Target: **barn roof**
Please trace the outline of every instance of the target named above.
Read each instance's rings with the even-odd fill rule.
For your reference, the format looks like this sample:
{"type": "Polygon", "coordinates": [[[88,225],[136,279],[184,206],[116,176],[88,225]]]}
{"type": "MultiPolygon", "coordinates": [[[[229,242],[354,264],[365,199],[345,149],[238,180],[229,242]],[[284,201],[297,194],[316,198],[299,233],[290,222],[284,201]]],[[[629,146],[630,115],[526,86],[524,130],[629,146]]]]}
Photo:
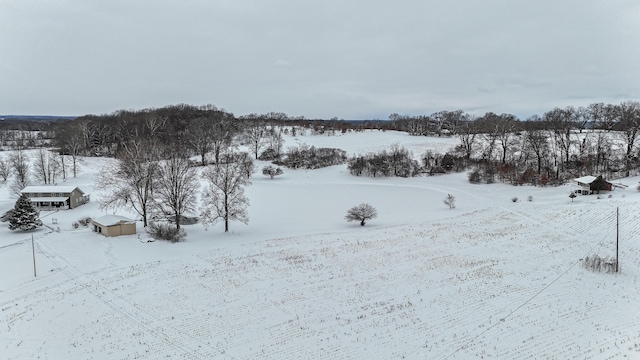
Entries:
{"type": "Polygon", "coordinates": [[[588,184],[590,184],[597,179],[597,177],[588,175],[590,176],[585,176],[578,178],[574,179],[574,181],[581,183],[588,184]]]}

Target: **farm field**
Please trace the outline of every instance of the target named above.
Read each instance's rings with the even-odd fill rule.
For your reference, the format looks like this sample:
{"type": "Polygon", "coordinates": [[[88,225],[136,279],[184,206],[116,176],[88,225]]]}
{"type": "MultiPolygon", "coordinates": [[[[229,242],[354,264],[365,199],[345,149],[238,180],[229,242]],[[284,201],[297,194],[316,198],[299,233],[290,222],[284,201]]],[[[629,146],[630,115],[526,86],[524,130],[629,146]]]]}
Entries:
{"type": "MultiPolygon", "coordinates": [[[[106,238],[87,229],[73,229],[71,223],[85,216],[97,217],[106,213],[98,207],[101,190],[93,187],[94,175],[111,159],[84,158],[80,177],[66,181],[91,193],[92,202],[72,210],[40,214],[47,227],[32,233],[10,232],[5,223],[0,224],[0,353],[7,359],[455,359],[483,358],[614,359],[640,357],[640,220],[640,193],[635,189],[638,177],[619,180],[630,187],[602,196],[579,196],[572,202],[568,195],[572,186],[544,187],[469,184],[465,173],[409,179],[352,177],[344,165],[309,171],[286,169],[283,175],[272,180],[257,172],[246,192],[250,200],[250,224],[231,223],[231,233],[224,234],[221,223],[205,230],[201,224],[186,226],[187,238],[183,243],[148,242],[139,221],[137,235],[106,238]],[[580,265],[587,255],[615,256],[616,208],[619,212],[621,274],[591,273],[580,265]],[[377,207],[379,216],[363,227],[343,220],[347,208],[365,201],[377,207]],[[448,193],[456,196],[456,209],[450,209],[442,203],[448,193]],[[33,276],[31,235],[33,235],[38,276],[33,276]]],[[[367,132],[339,135],[286,137],[286,146],[301,144],[342,148],[350,155],[382,150],[395,143],[408,147],[416,157],[427,150],[444,152],[458,143],[454,138],[413,137],[397,132],[367,132]]],[[[0,211],[7,211],[15,203],[6,186],[0,189],[0,211]]],[[[134,217],[123,209],[117,213],[134,217]]]]}

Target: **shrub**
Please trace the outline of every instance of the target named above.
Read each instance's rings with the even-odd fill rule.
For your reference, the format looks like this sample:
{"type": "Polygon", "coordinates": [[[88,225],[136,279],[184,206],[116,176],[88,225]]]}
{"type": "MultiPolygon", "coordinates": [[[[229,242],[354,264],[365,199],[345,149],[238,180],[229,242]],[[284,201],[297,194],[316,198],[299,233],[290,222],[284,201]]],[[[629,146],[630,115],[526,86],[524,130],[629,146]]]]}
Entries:
{"type": "Polygon", "coordinates": [[[397,145],[392,145],[390,151],[384,150],[378,153],[364,155],[351,158],[348,162],[348,168],[351,174],[357,176],[366,175],[364,176],[380,177],[394,176],[401,177],[411,177],[419,175],[421,169],[418,162],[411,158],[411,153],[404,148],[397,145]]]}
{"type": "Polygon", "coordinates": [[[262,170],[263,175],[268,176],[272,179],[276,176],[283,174],[283,172],[281,168],[279,167],[276,168],[276,167],[270,165],[266,165],[262,170]]]}
{"type": "Polygon", "coordinates": [[[455,196],[449,193],[443,201],[443,203],[449,207],[449,209],[451,209],[455,208],[455,196]]]}
{"type": "Polygon", "coordinates": [[[595,254],[594,255],[585,257],[582,261],[582,265],[587,269],[596,272],[616,273],[616,259],[612,257],[607,258],[603,258],[595,254]]]}
{"type": "Polygon", "coordinates": [[[527,201],[532,202],[533,201],[533,197],[532,196],[528,196],[527,199],[527,201]]]}
{"type": "Polygon", "coordinates": [[[74,221],[72,224],[72,226],[74,229],[78,229],[80,226],[79,222],[78,221],[74,221]]]}
{"type": "Polygon", "coordinates": [[[154,239],[159,240],[163,240],[168,241],[172,243],[181,242],[186,238],[186,232],[182,229],[178,229],[173,225],[169,223],[159,222],[151,222],[147,228],[147,233],[154,239]]]}
{"type": "Polygon", "coordinates": [[[481,175],[479,170],[477,169],[476,169],[471,172],[470,172],[468,177],[468,181],[473,184],[479,184],[481,181],[481,175]]]}
{"type": "Polygon", "coordinates": [[[269,148],[265,150],[259,155],[258,159],[262,161],[271,161],[279,159],[280,155],[279,154],[275,149],[269,148]]]}
{"type": "Polygon", "coordinates": [[[315,148],[314,146],[302,145],[300,146],[289,149],[284,155],[282,160],[274,161],[274,164],[283,166],[295,169],[299,168],[308,169],[316,169],[330,166],[344,164],[347,160],[346,153],[344,150],[333,148],[315,148]]]}
{"type": "Polygon", "coordinates": [[[514,197],[510,200],[515,203],[516,202],[519,200],[518,197],[514,197]]]}
{"type": "Polygon", "coordinates": [[[81,226],[86,227],[90,225],[92,220],[91,217],[85,217],[78,220],[77,221],[80,227],[81,226]]]}
{"type": "Polygon", "coordinates": [[[429,173],[430,176],[441,174],[445,174],[446,172],[445,168],[440,166],[435,166],[430,168],[429,173]]]}

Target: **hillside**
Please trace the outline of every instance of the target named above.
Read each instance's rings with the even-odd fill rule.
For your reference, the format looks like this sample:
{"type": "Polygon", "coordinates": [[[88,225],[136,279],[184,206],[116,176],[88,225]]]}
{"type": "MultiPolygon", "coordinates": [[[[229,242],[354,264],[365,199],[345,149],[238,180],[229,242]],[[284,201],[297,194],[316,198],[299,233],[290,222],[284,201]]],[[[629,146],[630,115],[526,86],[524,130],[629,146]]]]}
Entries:
{"type": "MultiPolygon", "coordinates": [[[[0,351],[7,359],[110,359],[363,359],[576,358],[611,359],[640,357],[640,289],[637,282],[640,271],[640,237],[638,178],[621,179],[629,188],[601,196],[579,196],[572,202],[568,195],[572,186],[550,187],[469,184],[465,173],[413,178],[368,178],[351,176],[344,165],[315,170],[289,170],[272,180],[257,172],[246,192],[250,200],[250,224],[231,223],[231,233],[224,234],[221,224],[205,229],[200,224],[186,226],[187,238],[183,243],[148,242],[138,222],[139,235],[106,238],[87,229],[73,229],[72,222],[84,216],[96,217],[106,213],[96,205],[102,190],[94,187],[93,177],[110,158],[84,158],[80,177],[66,181],[92,194],[90,203],[68,211],[41,213],[44,223],[59,231],[44,229],[31,233],[12,232],[0,224],[0,351]],[[616,208],[620,210],[620,255],[622,272],[614,275],[590,272],[581,266],[581,259],[590,254],[615,256],[616,208]],[[379,216],[364,227],[343,220],[347,208],[366,201],[378,208],[379,216]],[[34,236],[38,277],[33,277],[31,236],[34,236]],[[442,202],[448,193],[456,195],[456,207],[450,210],[442,202]]],[[[381,150],[397,142],[411,150],[416,157],[426,150],[444,152],[457,144],[457,139],[416,137],[396,132],[369,131],[342,135],[286,137],[287,147],[303,143],[320,147],[339,147],[351,155],[381,150]]],[[[0,189],[0,211],[4,212],[15,203],[6,186],[0,189]]]]}

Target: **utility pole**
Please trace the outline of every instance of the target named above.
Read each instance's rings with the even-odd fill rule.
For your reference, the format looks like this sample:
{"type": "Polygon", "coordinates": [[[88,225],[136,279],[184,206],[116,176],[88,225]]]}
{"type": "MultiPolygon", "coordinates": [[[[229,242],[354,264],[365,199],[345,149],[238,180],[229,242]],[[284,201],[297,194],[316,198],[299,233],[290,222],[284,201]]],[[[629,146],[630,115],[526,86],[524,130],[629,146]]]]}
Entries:
{"type": "Polygon", "coordinates": [[[33,261],[34,273],[34,277],[36,277],[36,264],[35,255],[34,238],[32,234],[32,249],[33,261]]]}
{"type": "Polygon", "coordinates": [[[616,210],[616,260],[615,269],[616,273],[619,272],[619,259],[618,261],[619,255],[619,207],[617,207],[616,210]]]}

